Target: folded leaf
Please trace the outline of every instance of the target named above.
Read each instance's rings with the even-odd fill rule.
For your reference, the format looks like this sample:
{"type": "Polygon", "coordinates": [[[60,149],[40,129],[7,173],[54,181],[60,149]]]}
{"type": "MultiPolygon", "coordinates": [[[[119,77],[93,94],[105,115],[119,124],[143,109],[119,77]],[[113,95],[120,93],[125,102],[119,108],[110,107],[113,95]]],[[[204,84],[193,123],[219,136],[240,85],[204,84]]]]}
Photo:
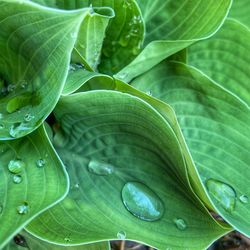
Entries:
{"type": "Polygon", "coordinates": [[[0,143],[1,152],[0,171],[0,225],[0,249],[23,227],[36,216],[40,213],[56,203],[63,198],[68,190],[68,178],[65,169],[51,145],[42,127],[24,138],[11,141],[5,141],[0,143]]]}
{"type": "Polygon", "coordinates": [[[228,13],[231,4],[231,0],[221,0],[216,2],[212,0],[206,1],[189,1],[183,0],[175,1],[155,0],[154,2],[143,0],[137,0],[141,9],[146,28],[146,37],[143,51],[127,66],[118,73],[116,77],[124,81],[128,82],[137,76],[145,72],[157,64],[164,59],[185,48],[197,41],[211,36],[219,29],[228,13]]]}
{"type": "Polygon", "coordinates": [[[250,44],[250,30],[243,25],[234,20],[228,19],[217,33],[212,37],[202,42],[197,43],[188,48],[188,64],[192,65],[201,70],[219,84],[227,89],[236,95],[250,107],[250,86],[249,82],[250,76],[249,68],[250,60],[249,56],[250,44]]]}
{"type": "Polygon", "coordinates": [[[76,11],[68,12],[45,8],[27,1],[14,1],[1,0],[0,5],[0,85],[1,89],[0,100],[1,124],[0,135],[0,139],[8,139],[21,137],[31,132],[38,127],[53,109],[60,96],[67,74],[67,70],[70,60],[71,52],[76,39],[74,35],[78,30],[82,19],[87,11],[76,11]]]}
{"type": "Polygon", "coordinates": [[[117,239],[129,239],[144,242],[160,249],[172,248],[177,249],[203,249],[219,236],[226,232],[213,221],[193,194],[189,187],[186,170],[179,144],[172,129],[163,117],[145,101],[131,95],[114,91],[99,90],[79,93],[62,98],[55,111],[56,117],[62,128],[55,134],[54,143],[67,168],[71,182],[70,192],[65,200],[58,205],[50,209],[31,222],[27,228],[30,232],[47,240],[63,244],[76,244],[100,240],[117,239]],[[65,241],[65,235],[69,238],[68,242],[65,241]]]}
{"type": "Polygon", "coordinates": [[[207,194],[214,207],[213,209],[217,212],[230,224],[236,229],[249,236],[250,216],[248,198],[250,194],[248,186],[250,158],[249,151],[250,145],[250,141],[248,136],[250,127],[250,111],[241,101],[229,92],[222,88],[196,69],[180,63],[162,63],[135,80],[132,85],[143,91],[151,91],[152,95],[170,104],[174,109],[187,144],[196,166],[206,189],[207,194]]]}
{"type": "Polygon", "coordinates": [[[110,246],[109,242],[102,242],[90,244],[75,246],[64,246],[52,244],[37,238],[33,236],[25,231],[21,231],[21,233],[20,233],[13,238],[9,243],[9,244],[5,246],[3,250],[23,250],[27,249],[32,250],[34,249],[39,250],[110,250],[110,246]]]}

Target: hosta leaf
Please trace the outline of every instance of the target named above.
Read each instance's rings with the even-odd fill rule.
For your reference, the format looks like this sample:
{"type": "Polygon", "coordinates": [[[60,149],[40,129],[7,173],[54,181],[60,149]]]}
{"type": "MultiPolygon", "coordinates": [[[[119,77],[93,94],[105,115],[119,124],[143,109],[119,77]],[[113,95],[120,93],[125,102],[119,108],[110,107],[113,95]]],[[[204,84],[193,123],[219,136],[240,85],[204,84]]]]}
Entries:
{"type": "Polygon", "coordinates": [[[171,128],[163,117],[145,101],[131,95],[115,91],[98,90],[75,94],[62,98],[55,111],[57,119],[61,126],[61,131],[57,132],[54,139],[57,151],[62,158],[67,168],[71,181],[70,191],[66,199],[58,205],[50,209],[34,220],[26,227],[29,231],[42,238],[55,242],[67,244],[76,244],[98,240],[117,239],[130,239],[144,242],[160,249],[165,249],[169,247],[173,249],[183,249],[187,248],[198,249],[204,248],[220,235],[227,232],[215,223],[199,203],[191,191],[187,182],[187,175],[180,148],[176,138],[171,128]],[[142,200],[133,195],[133,189],[142,200]],[[140,205],[146,210],[141,210],[140,205]],[[65,241],[66,236],[69,240],[65,241]]]}
{"type": "Polygon", "coordinates": [[[27,134],[37,128],[53,109],[60,96],[67,74],[67,69],[69,64],[71,52],[76,38],[72,34],[77,32],[82,19],[85,14],[85,11],[74,11],[70,12],[58,11],[54,9],[45,8],[27,1],[7,1],[3,0],[0,4],[0,84],[1,88],[0,101],[1,122],[0,137],[2,139],[18,138],[27,134]]]}
{"type": "Polygon", "coordinates": [[[249,2],[248,0],[241,0],[239,1],[234,1],[231,9],[230,10],[229,17],[235,18],[236,19],[242,23],[246,25],[250,28],[250,18],[249,13],[250,9],[249,2]]]}
{"type": "Polygon", "coordinates": [[[17,235],[10,241],[8,245],[5,246],[3,250],[23,250],[27,249],[32,250],[34,249],[39,250],[110,250],[110,246],[109,242],[102,242],[96,243],[77,246],[64,246],[52,244],[49,243],[41,240],[33,236],[25,231],[23,231],[17,235]]]}
{"type": "Polygon", "coordinates": [[[51,145],[42,127],[24,138],[10,141],[5,141],[0,143],[1,158],[0,165],[0,225],[0,249],[25,225],[38,214],[62,199],[68,188],[68,177],[62,164],[51,145]]]}
{"type": "Polygon", "coordinates": [[[250,112],[248,108],[234,96],[213,82],[203,74],[195,69],[180,63],[163,63],[134,81],[132,85],[143,91],[150,91],[156,97],[172,105],[175,111],[188,146],[200,175],[206,186],[208,196],[212,202],[216,211],[230,224],[235,228],[247,235],[250,235],[248,218],[250,218],[248,198],[250,191],[248,187],[250,157],[249,153],[250,141],[248,137],[250,126],[250,112]]]}
{"type": "Polygon", "coordinates": [[[196,41],[210,36],[217,31],[222,24],[227,14],[231,4],[231,0],[221,0],[216,2],[212,0],[206,1],[185,1],[187,0],[173,1],[157,0],[153,2],[144,0],[138,0],[139,5],[142,10],[143,18],[145,21],[146,29],[145,48],[130,64],[119,72],[116,77],[127,82],[151,68],[158,63],[169,56],[185,48],[196,41]]]}
{"type": "Polygon", "coordinates": [[[219,32],[209,39],[205,41],[197,43],[189,48],[188,49],[188,63],[200,69],[219,84],[229,90],[240,98],[250,107],[250,88],[249,81],[250,75],[249,68],[250,60],[249,56],[250,44],[250,30],[236,21],[228,19],[219,32]]]}

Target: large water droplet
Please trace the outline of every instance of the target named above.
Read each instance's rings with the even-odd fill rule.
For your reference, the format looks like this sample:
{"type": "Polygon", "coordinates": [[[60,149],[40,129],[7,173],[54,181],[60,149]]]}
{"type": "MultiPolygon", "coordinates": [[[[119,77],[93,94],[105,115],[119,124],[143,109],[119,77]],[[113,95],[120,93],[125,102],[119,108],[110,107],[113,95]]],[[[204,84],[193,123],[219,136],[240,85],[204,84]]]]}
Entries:
{"type": "Polygon", "coordinates": [[[10,136],[15,138],[20,137],[27,134],[32,128],[26,123],[17,123],[13,125],[10,128],[9,132],[10,136]]]}
{"type": "Polygon", "coordinates": [[[29,209],[29,206],[27,202],[24,202],[24,203],[18,206],[17,209],[18,214],[19,214],[23,215],[28,213],[29,209]]]}
{"type": "Polygon", "coordinates": [[[247,204],[248,202],[248,196],[246,195],[241,195],[239,198],[239,199],[242,203],[247,204]]]}
{"type": "Polygon", "coordinates": [[[231,212],[234,210],[236,201],[236,193],[234,189],[229,185],[223,182],[214,179],[210,179],[206,181],[206,186],[210,194],[222,207],[224,209],[229,212],[231,212]]]}
{"type": "Polygon", "coordinates": [[[97,175],[105,176],[108,175],[112,174],[114,170],[114,167],[110,164],[100,161],[96,160],[91,160],[88,165],[88,171],[97,175]]]}
{"type": "Polygon", "coordinates": [[[25,163],[23,161],[19,160],[11,160],[8,165],[8,170],[12,173],[17,174],[21,172],[25,166],[25,163]]]}
{"type": "Polygon", "coordinates": [[[186,223],[183,219],[177,218],[175,220],[174,218],[174,222],[176,226],[179,230],[185,230],[187,227],[186,223]]]}
{"type": "Polygon", "coordinates": [[[161,200],[150,188],[143,184],[138,182],[129,182],[124,185],[124,186],[122,190],[122,199],[124,204],[128,211],[132,213],[135,216],[143,220],[148,221],[154,221],[159,220],[162,216],[164,212],[164,206],[161,200]]]}
{"type": "Polygon", "coordinates": [[[46,162],[44,159],[38,159],[36,162],[37,167],[41,168],[45,166],[46,162]]]}
{"type": "Polygon", "coordinates": [[[13,182],[17,184],[21,183],[22,181],[22,176],[17,174],[16,173],[13,177],[13,182]]]}
{"type": "Polygon", "coordinates": [[[126,233],[123,231],[119,231],[117,234],[117,238],[120,240],[124,240],[126,237],[126,233]]]}

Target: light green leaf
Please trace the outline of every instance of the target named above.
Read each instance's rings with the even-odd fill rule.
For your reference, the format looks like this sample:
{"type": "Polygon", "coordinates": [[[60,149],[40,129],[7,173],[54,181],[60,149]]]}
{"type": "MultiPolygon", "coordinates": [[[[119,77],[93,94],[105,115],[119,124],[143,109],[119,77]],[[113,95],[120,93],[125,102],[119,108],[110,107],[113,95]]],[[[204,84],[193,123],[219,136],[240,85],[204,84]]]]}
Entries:
{"type": "Polygon", "coordinates": [[[62,130],[57,132],[54,139],[54,143],[67,168],[71,181],[70,191],[66,199],[31,222],[26,229],[40,237],[47,240],[64,244],[75,244],[91,242],[96,240],[125,239],[140,241],[161,249],[171,248],[176,249],[190,248],[199,250],[204,248],[226,231],[217,225],[208,214],[196,198],[189,187],[186,169],[179,144],[172,129],[166,121],[159,113],[143,100],[128,94],[112,91],[99,90],[80,93],[64,97],[60,101],[55,111],[57,119],[61,126],[62,130]],[[133,196],[126,192],[130,186],[143,199],[136,201],[155,217],[155,211],[158,211],[156,221],[146,221],[150,219],[144,212],[140,216],[140,208],[134,207],[133,196]],[[69,237],[69,242],[65,242],[65,237],[69,237]],[[162,203],[165,208],[162,214],[162,203]],[[139,202],[145,201],[146,205],[139,202]],[[125,206],[130,207],[130,212],[125,206]],[[141,219],[144,215],[146,220],[141,219]]]}
{"type": "Polygon", "coordinates": [[[26,250],[24,249],[33,250],[33,249],[40,250],[110,250],[110,246],[109,242],[101,242],[90,244],[75,246],[64,246],[52,244],[49,243],[41,240],[33,236],[25,231],[21,231],[21,233],[20,233],[13,238],[9,243],[9,244],[5,246],[3,250],[26,250]]]}
{"type": "Polygon", "coordinates": [[[197,41],[211,36],[219,29],[228,13],[231,4],[231,0],[223,0],[215,1],[211,0],[207,1],[189,1],[183,0],[175,1],[155,0],[154,2],[143,0],[139,0],[139,5],[142,10],[143,18],[145,20],[146,30],[146,37],[143,51],[127,66],[118,73],[116,77],[124,81],[128,82],[137,76],[145,72],[164,59],[185,48],[197,41]]]}
{"type": "Polygon", "coordinates": [[[249,1],[247,0],[235,0],[233,3],[232,8],[230,10],[229,17],[235,18],[236,19],[250,28],[250,18],[249,14],[250,8],[249,1]]]}
{"type": "Polygon", "coordinates": [[[214,206],[214,210],[220,214],[224,219],[236,229],[249,236],[250,216],[249,210],[250,203],[247,202],[247,198],[250,194],[248,186],[250,158],[249,152],[250,144],[249,136],[250,122],[250,112],[248,108],[234,96],[209,79],[205,75],[193,68],[181,63],[162,63],[135,80],[132,85],[143,91],[151,91],[152,95],[170,104],[174,109],[187,144],[200,175],[206,186],[207,194],[214,206]]]}
{"type": "Polygon", "coordinates": [[[17,138],[25,135],[37,128],[53,109],[60,96],[66,77],[72,49],[76,39],[72,34],[78,31],[82,19],[87,11],[74,11],[68,12],[45,8],[27,1],[9,1],[1,0],[0,5],[0,84],[1,88],[0,103],[1,120],[0,139],[6,139],[17,138]]]}
{"type": "Polygon", "coordinates": [[[238,96],[246,105],[250,106],[250,86],[249,82],[250,76],[249,66],[250,62],[249,52],[250,48],[250,30],[236,21],[228,19],[224,24],[220,31],[211,38],[207,40],[195,44],[188,49],[188,64],[192,65],[201,70],[219,84],[238,96]]]}
{"type": "Polygon", "coordinates": [[[63,198],[68,190],[68,177],[57,155],[51,145],[42,127],[24,138],[10,141],[5,141],[0,143],[1,158],[0,165],[0,225],[0,249],[23,227],[36,216],[40,213],[56,203],[63,198]]]}

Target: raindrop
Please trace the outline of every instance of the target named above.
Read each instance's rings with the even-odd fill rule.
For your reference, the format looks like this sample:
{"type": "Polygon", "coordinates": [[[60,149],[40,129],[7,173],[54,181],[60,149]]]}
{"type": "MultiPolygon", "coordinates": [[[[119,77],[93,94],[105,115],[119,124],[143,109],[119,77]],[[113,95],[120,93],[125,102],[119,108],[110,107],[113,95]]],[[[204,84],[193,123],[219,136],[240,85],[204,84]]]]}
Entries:
{"type": "Polygon", "coordinates": [[[71,240],[69,237],[65,237],[64,240],[64,241],[68,243],[72,241],[71,240]]]}
{"type": "Polygon", "coordinates": [[[122,197],[123,203],[127,210],[135,216],[142,220],[149,221],[154,221],[158,220],[163,216],[164,210],[164,206],[162,201],[161,200],[150,188],[143,184],[138,182],[129,182],[124,185],[124,186],[122,190],[122,197]]]}
{"type": "Polygon", "coordinates": [[[36,162],[37,167],[41,168],[45,166],[45,162],[46,163],[44,159],[38,159],[36,162]]]}
{"type": "Polygon", "coordinates": [[[13,124],[10,128],[9,132],[10,136],[15,138],[20,137],[26,134],[27,134],[27,132],[31,130],[31,127],[27,126],[27,123],[17,123],[13,124]]]}
{"type": "Polygon", "coordinates": [[[150,90],[146,92],[147,95],[152,96],[152,91],[150,90]]]}
{"type": "Polygon", "coordinates": [[[96,160],[91,160],[88,165],[88,171],[92,173],[97,175],[104,176],[112,174],[114,170],[114,167],[110,164],[100,161],[96,160]]]}
{"type": "Polygon", "coordinates": [[[17,184],[21,183],[22,181],[22,176],[17,174],[13,176],[13,182],[17,184]]]}
{"type": "Polygon", "coordinates": [[[248,196],[246,195],[241,195],[239,198],[239,199],[242,203],[247,204],[248,202],[248,196]]]}
{"type": "Polygon", "coordinates": [[[27,123],[28,122],[32,120],[32,118],[33,120],[35,116],[30,113],[26,113],[28,114],[25,114],[24,119],[27,123]]]}
{"type": "Polygon", "coordinates": [[[24,202],[24,203],[18,206],[17,209],[18,214],[19,214],[23,215],[28,213],[29,209],[29,206],[27,202],[24,202]]]}
{"type": "Polygon", "coordinates": [[[77,32],[71,32],[70,34],[71,38],[77,38],[77,32]]]}
{"type": "Polygon", "coordinates": [[[229,212],[231,212],[234,210],[236,201],[236,194],[234,189],[229,185],[223,182],[213,179],[208,179],[206,182],[206,186],[210,194],[222,207],[224,209],[229,212]]]}
{"type": "Polygon", "coordinates": [[[78,189],[80,186],[77,182],[74,186],[74,187],[78,189]]]}
{"type": "Polygon", "coordinates": [[[120,240],[124,240],[126,237],[126,233],[123,231],[119,231],[117,234],[117,238],[120,240]]]}
{"type": "Polygon", "coordinates": [[[187,226],[184,220],[179,218],[176,218],[175,220],[174,218],[174,222],[176,226],[179,230],[184,230],[188,227],[187,226]]]}
{"type": "Polygon", "coordinates": [[[8,165],[8,170],[12,173],[17,174],[21,172],[25,166],[25,163],[23,161],[19,160],[11,160],[8,165]]]}

